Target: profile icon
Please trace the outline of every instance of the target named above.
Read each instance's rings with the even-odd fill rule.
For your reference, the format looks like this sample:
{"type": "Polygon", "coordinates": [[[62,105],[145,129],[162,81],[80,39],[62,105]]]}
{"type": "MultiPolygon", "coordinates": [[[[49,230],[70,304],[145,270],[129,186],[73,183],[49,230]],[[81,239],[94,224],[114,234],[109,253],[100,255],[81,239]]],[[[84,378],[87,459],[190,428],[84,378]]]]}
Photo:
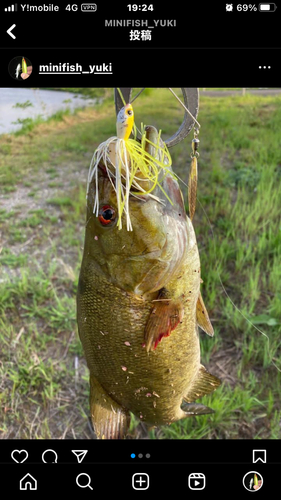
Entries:
{"type": "Polygon", "coordinates": [[[8,67],[8,71],[11,77],[16,80],[20,81],[22,80],[26,80],[31,75],[32,71],[32,64],[30,60],[26,57],[22,56],[17,56],[11,60],[8,67]]]}
{"type": "Polygon", "coordinates": [[[247,473],[246,473],[243,478],[243,485],[246,490],[251,491],[257,491],[262,487],[263,483],[263,479],[261,475],[257,472],[255,471],[251,471],[247,473]]]}

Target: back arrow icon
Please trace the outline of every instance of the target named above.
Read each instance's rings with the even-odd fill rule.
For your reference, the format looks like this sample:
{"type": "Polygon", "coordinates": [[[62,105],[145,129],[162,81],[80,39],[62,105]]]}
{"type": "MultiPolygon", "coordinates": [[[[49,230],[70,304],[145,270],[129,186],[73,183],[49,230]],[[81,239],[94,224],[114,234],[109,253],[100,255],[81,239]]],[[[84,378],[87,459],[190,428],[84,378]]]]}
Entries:
{"type": "Polygon", "coordinates": [[[7,31],[7,32],[14,40],[16,37],[12,32],[12,31],[16,26],[16,24],[13,24],[7,31]]]}

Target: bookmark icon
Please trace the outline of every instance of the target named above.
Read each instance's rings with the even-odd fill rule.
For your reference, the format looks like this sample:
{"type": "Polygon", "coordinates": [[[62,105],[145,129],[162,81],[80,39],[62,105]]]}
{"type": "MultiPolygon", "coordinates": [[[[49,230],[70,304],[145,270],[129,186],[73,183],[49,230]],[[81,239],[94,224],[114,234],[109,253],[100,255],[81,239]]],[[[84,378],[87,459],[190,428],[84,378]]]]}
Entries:
{"type": "Polygon", "coordinates": [[[264,450],[259,449],[255,449],[254,451],[253,449],[253,454],[252,459],[253,463],[255,463],[259,461],[263,463],[266,463],[267,460],[266,455],[266,450],[262,449],[264,450]]]}

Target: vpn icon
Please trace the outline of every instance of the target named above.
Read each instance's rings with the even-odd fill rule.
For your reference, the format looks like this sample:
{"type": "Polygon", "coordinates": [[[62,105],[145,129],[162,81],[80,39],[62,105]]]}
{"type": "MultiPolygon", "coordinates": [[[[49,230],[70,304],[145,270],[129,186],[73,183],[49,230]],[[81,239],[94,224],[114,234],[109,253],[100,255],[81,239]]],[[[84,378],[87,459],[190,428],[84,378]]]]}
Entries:
{"type": "Polygon", "coordinates": [[[78,463],[81,463],[85,457],[88,451],[89,450],[71,450],[74,455],[76,456],[78,463]]]}

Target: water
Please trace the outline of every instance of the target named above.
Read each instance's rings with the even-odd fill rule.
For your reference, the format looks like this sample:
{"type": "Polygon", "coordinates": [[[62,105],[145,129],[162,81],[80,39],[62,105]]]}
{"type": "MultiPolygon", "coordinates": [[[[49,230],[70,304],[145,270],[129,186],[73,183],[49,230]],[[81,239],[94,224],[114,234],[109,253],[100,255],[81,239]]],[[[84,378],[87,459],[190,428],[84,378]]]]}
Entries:
{"type": "Polygon", "coordinates": [[[48,117],[60,110],[70,109],[72,111],[76,108],[90,106],[96,103],[98,99],[86,99],[82,96],[68,92],[47,90],[35,89],[13,88],[0,88],[0,134],[13,132],[19,130],[23,125],[19,123],[15,123],[18,119],[22,120],[28,118],[35,118],[40,115],[44,118],[48,117]],[[14,107],[17,103],[22,104],[28,101],[33,105],[25,107],[14,107]]]}

